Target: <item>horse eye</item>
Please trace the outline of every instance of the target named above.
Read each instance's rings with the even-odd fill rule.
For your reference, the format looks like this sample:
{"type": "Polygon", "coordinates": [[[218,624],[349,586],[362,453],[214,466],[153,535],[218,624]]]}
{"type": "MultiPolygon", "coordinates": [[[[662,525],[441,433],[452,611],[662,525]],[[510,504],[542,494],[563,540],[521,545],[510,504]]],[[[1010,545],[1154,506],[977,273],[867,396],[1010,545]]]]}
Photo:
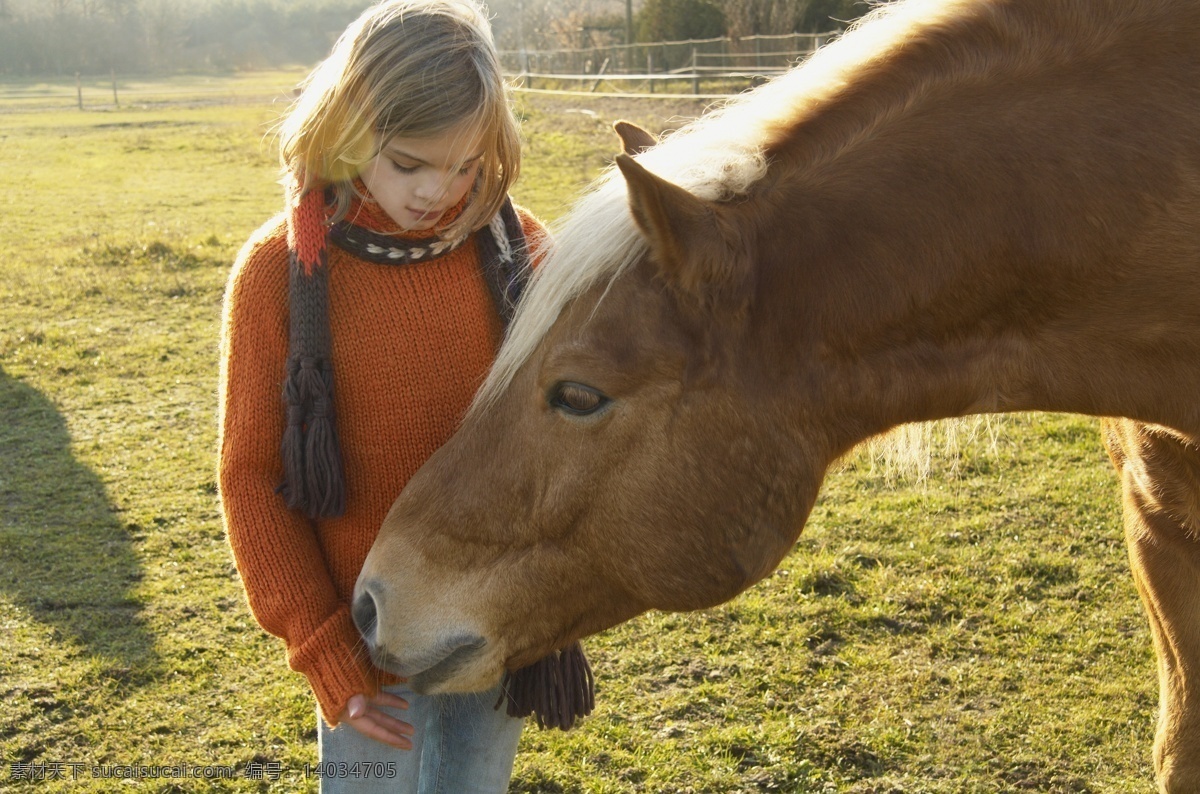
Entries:
{"type": "Polygon", "coordinates": [[[593,414],[608,405],[612,401],[600,392],[588,386],[571,382],[563,382],[556,385],[551,393],[549,402],[552,407],[570,414],[583,416],[593,414]]]}

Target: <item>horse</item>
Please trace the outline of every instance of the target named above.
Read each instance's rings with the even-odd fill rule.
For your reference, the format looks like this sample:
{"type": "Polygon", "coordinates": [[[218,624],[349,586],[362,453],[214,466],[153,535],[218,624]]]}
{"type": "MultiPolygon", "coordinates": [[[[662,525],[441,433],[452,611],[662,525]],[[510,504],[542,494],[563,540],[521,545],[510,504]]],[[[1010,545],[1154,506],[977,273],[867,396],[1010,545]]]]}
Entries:
{"type": "Polygon", "coordinates": [[[375,662],[427,692],[474,691],[568,643],[651,610],[692,611],[723,603],[769,574],[794,545],[831,463],[863,441],[905,423],[1000,412],[1053,411],[1097,416],[1123,492],[1125,537],[1133,575],[1152,629],[1161,695],[1153,755],[1158,784],[1166,793],[1200,790],[1200,337],[1200,2],[1182,0],[901,0],[872,11],[863,22],[789,72],[657,140],[632,125],[619,125],[624,151],[557,224],[491,370],[457,432],[406,485],[380,529],[357,583],[353,611],[375,662]]]}

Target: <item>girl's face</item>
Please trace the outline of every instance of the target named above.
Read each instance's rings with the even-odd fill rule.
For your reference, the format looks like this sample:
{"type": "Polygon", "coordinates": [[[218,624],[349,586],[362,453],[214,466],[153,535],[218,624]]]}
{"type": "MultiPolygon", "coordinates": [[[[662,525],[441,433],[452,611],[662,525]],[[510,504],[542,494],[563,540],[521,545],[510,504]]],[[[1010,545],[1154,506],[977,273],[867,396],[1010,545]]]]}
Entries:
{"type": "Polygon", "coordinates": [[[373,197],[393,221],[405,230],[421,231],[433,228],[447,211],[456,205],[473,185],[483,156],[482,132],[462,126],[450,129],[433,137],[392,137],[384,143],[380,152],[365,165],[361,178],[373,197]]]}

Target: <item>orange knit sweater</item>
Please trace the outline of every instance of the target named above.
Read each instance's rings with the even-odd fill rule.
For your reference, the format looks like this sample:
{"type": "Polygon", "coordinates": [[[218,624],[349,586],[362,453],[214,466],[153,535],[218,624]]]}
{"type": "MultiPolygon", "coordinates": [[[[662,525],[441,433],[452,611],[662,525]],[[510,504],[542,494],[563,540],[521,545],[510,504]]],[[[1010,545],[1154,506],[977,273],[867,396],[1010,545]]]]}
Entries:
{"type": "MultiPolygon", "coordinates": [[[[372,667],[350,616],[349,607],[356,578],[386,513],[410,477],[454,431],[493,360],[500,334],[499,320],[482,273],[474,240],[439,258],[419,264],[383,265],[366,262],[331,244],[329,251],[329,299],[337,425],[345,469],[346,509],[343,516],[314,522],[287,507],[276,489],[283,479],[280,444],[286,417],[282,389],[288,345],[288,255],[285,220],[281,214],[261,227],[241,250],[227,285],[222,325],[220,381],[219,482],[226,531],[254,615],[265,630],[284,639],[291,668],[307,676],[327,722],[335,725],[349,698],[391,680],[372,667]]],[[[355,222],[386,233],[399,231],[372,201],[351,210],[355,222]]],[[[539,223],[523,210],[518,212],[530,244],[545,233],[539,223]]],[[[429,231],[406,236],[425,239],[429,231]]]]}

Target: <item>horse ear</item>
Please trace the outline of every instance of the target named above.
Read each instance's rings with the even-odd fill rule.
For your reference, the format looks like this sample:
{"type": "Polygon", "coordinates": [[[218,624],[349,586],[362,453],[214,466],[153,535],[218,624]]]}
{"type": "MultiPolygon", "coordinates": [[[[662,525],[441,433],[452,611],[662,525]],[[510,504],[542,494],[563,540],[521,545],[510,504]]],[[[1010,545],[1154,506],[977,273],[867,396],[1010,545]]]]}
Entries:
{"type": "Polygon", "coordinates": [[[621,139],[624,153],[631,156],[639,154],[657,144],[657,140],[654,135],[641,127],[628,121],[619,120],[613,124],[614,130],[621,139]]]}
{"type": "Polygon", "coordinates": [[[616,163],[626,179],[631,211],[636,223],[646,237],[663,276],[671,285],[709,304],[719,293],[737,289],[747,272],[747,253],[720,205],[698,198],[686,190],[648,171],[629,156],[624,154],[616,156],[616,163]]]}

